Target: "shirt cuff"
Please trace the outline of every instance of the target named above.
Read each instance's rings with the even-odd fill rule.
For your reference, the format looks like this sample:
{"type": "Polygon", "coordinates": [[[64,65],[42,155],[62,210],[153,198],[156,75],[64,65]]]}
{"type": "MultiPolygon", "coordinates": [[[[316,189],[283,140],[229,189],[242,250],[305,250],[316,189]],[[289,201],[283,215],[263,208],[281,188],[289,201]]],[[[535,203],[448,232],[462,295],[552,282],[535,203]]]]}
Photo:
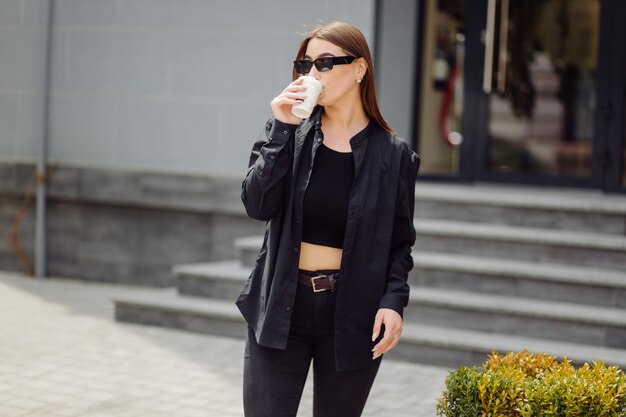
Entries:
{"type": "Polygon", "coordinates": [[[282,144],[286,142],[294,133],[296,129],[299,125],[295,124],[291,124],[285,123],[279,120],[274,118],[272,125],[270,129],[267,134],[268,142],[274,142],[278,144],[282,144]]]}
{"type": "Polygon", "coordinates": [[[396,295],[392,294],[384,294],[379,304],[379,308],[388,308],[396,311],[402,318],[405,305],[404,300],[400,297],[396,295]]]}

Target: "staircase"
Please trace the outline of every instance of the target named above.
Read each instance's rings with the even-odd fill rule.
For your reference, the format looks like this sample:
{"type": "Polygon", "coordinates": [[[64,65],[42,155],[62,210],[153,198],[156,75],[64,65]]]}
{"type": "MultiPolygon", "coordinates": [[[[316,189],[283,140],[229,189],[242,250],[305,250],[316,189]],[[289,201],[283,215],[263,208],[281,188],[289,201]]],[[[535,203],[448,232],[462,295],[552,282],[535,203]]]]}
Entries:
{"type": "MultiPolygon", "coordinates": [[[[626,197],[605,195],[592,191],[513,187],[421,184],[416,187],[416,220],[417,240],[413,250],[415,267],[410,276],[412,290],[405,318],[402,341],[387,357],[446,366],[481,364],[488,353],[527,350],[567,357],[577,364],[598,360],[626,368],[626,197]]],[[[263,238],[257,236],[235,240],[238,260],[175,266],[176,286],[157,295],[116,300],[116,318],[121,321],[155,325],[243,338],[245,325],[234,302],[256,259],[263,238]]]]}

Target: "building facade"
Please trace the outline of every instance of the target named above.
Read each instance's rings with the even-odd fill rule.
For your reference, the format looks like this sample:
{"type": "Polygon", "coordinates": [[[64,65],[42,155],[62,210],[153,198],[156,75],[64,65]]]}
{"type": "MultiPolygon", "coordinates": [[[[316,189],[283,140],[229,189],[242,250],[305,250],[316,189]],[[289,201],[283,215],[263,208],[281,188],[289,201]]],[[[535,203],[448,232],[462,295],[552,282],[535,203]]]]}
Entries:
{"type": "Polygon", "coordinates": [[[232,238],[262,232],[263,225],[245,218],[239,199],[239,186],[255,136],[270,115],[269,102],[291,79],[291,62],[302,33],[321,22],[344,19],[361,28],[373,49],[381,108],[387,119],[421,155],[420,181],[469,183],[484,182],[589,188],[608,193],[623,193],[626,188],[625,80],[626,4],[620,0],[349,0],[318,2],[272,0],[263,2],[186,0],[3,0],[0,5],[0,225],[5,237],[0,244],[0,269],[24,269],[33,253],[33,204],[22,210],[33,181],[33,166],[45,138],[49,161],[47,246],[49,274],[167,286],[172,264],[230,258],[232,238]]]}

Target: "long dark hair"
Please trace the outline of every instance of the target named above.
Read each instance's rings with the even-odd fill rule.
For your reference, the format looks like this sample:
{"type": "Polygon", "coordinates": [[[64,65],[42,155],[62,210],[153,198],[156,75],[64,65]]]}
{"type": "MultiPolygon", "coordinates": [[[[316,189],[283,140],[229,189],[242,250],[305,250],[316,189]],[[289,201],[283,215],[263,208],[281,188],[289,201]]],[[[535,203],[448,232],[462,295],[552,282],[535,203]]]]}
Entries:
{"type": "MultiPolygon", "coordinates": [[[[353,25],[343,22],[330,22],[316,27],[305,35],[299,47],[296,57],[297,60],[302,59],[306,53],[309,41],[314,38],[323,39],[340,47],[349,54],[356,57],[361,57],[366,61],[368,69],[362,80],[360,90],[361,98],[366,115],[375,121],[388,132],[395,133],[395,132],[384,119],[379,109],[376,95],[374,69],[370,51],[364,36],[360,30],[353,25]]],[[[299,75],[294,68],[293,75],[293,80],[297,79],[299,75]]]]}

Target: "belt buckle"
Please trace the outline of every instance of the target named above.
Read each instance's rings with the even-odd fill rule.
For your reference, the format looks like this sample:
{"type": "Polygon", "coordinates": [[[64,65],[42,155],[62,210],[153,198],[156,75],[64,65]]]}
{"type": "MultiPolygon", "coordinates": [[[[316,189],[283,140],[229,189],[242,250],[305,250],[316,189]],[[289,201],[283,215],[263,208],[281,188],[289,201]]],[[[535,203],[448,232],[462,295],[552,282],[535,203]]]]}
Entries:
{"type": "Polygon", "coordinates": [[[313,292],[317,293],[318,292],[326,291],[326,289],[317,289],[315,280],[318,279],[320,279],[326,277],[326,275],[319,275],[317,276],[311,277],[311,281],[313,290],[313,292]]]}

